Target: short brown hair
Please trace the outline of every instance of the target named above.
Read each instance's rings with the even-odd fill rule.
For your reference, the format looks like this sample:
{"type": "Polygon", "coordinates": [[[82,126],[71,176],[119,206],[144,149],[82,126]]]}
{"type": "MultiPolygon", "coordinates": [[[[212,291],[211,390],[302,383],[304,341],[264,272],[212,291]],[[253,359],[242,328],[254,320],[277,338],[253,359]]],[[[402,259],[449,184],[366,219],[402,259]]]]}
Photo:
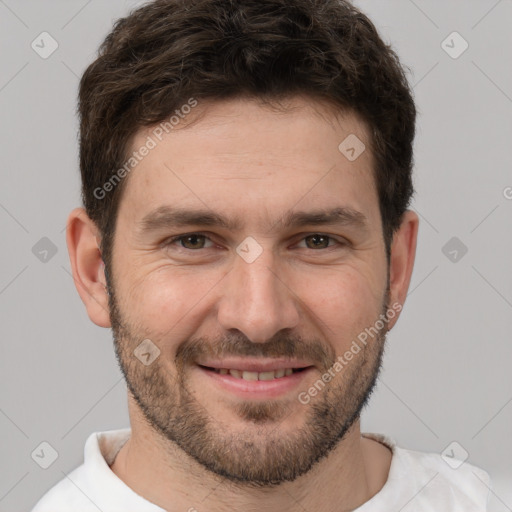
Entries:
{"type": "Polygon", "coordinates": [[[101,198],[96,193],[126,161],[131,141],[139,129],[160,123],[191,98],[212,100],[245,97],[273,101],[299,94],[331,103],[335,109],[354,111],[368,125],[384,236],[388,256],[393,235],[413,195],[412,174],[416,110],[409,85],[397,55],[380,37],[371,21],[346,0],[156,0],[134,10],[127,17],[117,20],[112,31],[100,46],[97,59],[86,69],[79,86],[80,158],[83,203],[87,213],[101,232],[104,263],[109,266],[119,203],[126,179],[101,198]]]}

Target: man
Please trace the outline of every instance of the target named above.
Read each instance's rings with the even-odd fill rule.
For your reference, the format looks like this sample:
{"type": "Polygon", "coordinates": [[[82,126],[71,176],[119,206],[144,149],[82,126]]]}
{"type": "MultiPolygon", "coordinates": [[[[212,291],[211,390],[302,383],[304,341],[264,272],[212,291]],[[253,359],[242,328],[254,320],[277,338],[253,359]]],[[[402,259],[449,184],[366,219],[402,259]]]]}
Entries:
{"type": "Polygon", "coordinates": [[[80,159],[84,208],[75,209],[69,217],[67,240],[75,284],[93,323],[112,329],[118,361],[127,383],[131,429],[91,434],[85,447],[85,462],[41,499],[33,511],[222,511],[226,510],[313,511],[485,511],[489,475],[468,463],[455,471],[437,455],[404,450],[383,434],[361,434],[359,417],[376,384],[388,331],[395,325],[405,300],[414,262],[419,217],[407,208],[412,194],[412,149],[416,111],[406,79],[396,54],[381,40],[371,21],[347,2],[339,0],[159,0],[141,7],[117,23],[80,81],[80,159]]]}

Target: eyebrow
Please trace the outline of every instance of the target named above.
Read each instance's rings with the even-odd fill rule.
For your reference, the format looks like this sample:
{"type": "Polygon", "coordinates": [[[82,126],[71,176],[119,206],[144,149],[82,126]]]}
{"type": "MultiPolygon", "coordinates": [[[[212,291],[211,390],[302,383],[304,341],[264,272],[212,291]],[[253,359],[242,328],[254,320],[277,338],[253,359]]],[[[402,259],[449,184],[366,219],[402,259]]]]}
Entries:
{"type": "MultiPolygon", "coordinates": [[[[145,215],[137,224],[137,228],[140,233],[146,233],[171,228],[181,228],[195,225],[217,227],[232,231],[240,231],[244,225],[241,217],[230,219],[221,214],[205,209],[192,209],[180,208],[164,205],[145,215]]],[[[294,211],[286,213],[283,217],[271,225],[268,231],[272,232],[284,229],[302,227],[308,225],[351,225],[359,229],[368,229],[368,220],[364,214],[351,208],[345,207],[338,207],[333,209],[316,209],[309,211],[294,211]]]]}

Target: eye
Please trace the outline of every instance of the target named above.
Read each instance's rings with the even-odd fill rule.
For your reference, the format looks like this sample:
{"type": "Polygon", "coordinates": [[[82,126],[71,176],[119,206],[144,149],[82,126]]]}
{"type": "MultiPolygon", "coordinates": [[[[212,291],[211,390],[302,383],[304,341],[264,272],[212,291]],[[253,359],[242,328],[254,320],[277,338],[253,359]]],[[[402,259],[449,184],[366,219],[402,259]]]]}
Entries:
{"type": "Polygon", "coordinates": [[[212,245],[212,241],[205,235],[198,233],[192,233],[174,237],[166,242],[165,241],[165,246],[171,246],[175,244],[175,242],[179,242],[182,249],[194,250],[207,248],[213,245],[206,246],[206,242],[210,242],[212,245]]]}
{"type": "Polygon", "coordinates": [[[318,233],[314,233],[316,234],[308,235],[301,240],[305,241],[306,248],[311,249],[326,249],[336,244],[343,245],[343,243],[334,239],[334,238],[324,234],[318,233]],[[335,244],[331,244],[331,242],[335,242],[335,244]]]}
{"type": "MultiPolygon", "coordinates": [[[[197,251],[201,249],[208,249],[214,247],[214,242],[206,235],[202,233],[189,233],[173,237],[163,243],[163,247],[172,247],[178,250],[185,249],[188,251],[197,251]]],[[[314,250],[334,248],[336,246],[342,246],[346,245],[343,241],[337,240],[333,237],[322,233],[313,233],[302,238],[297,246],[300,248],[312,249],[314,250]]]]}

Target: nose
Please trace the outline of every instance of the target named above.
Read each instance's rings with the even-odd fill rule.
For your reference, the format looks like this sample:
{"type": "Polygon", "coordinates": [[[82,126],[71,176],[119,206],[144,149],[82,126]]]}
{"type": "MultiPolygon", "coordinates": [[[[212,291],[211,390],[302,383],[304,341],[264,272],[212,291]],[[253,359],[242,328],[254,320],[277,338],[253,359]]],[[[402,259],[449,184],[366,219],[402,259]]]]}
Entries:
{"type": "Polygon", "coordinates": [[[266,249],[255,261],[249,263],[240,257],[236,256],[233,267],[224,280],[224,285],[218,311],[218,321],[225,330],[236,329],[244,333],[253,343],[264,343],[282,329],[290,329],[296,327],[300,319],[297,296],[286,282],[284,275],[278,275],[272,252],[266,249]]]}

